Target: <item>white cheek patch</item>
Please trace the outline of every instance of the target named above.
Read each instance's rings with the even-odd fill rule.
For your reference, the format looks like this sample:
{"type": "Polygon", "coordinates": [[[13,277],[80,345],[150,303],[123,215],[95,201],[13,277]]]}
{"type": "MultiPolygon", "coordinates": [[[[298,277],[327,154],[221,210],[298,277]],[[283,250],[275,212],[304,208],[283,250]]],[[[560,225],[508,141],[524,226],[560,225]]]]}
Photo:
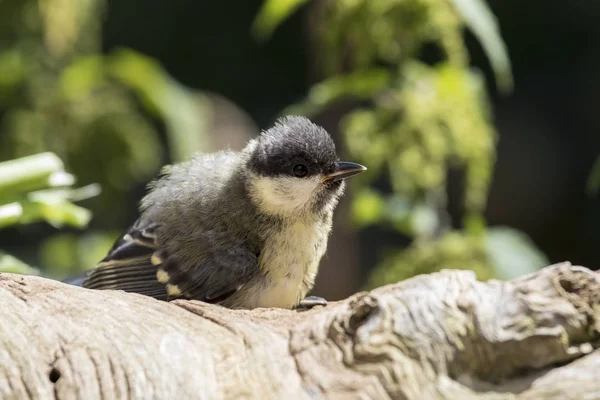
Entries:
{"type": "Polygon", "coordinates": [[[300,212],[309,206],[314,198],[315,191],[322,185],[319,176],[306,178],[284,177],[266,177],[255,175],[250,178],[251,186],[251,195],[262,211],[271,214],[282,215],[300,212]]]}

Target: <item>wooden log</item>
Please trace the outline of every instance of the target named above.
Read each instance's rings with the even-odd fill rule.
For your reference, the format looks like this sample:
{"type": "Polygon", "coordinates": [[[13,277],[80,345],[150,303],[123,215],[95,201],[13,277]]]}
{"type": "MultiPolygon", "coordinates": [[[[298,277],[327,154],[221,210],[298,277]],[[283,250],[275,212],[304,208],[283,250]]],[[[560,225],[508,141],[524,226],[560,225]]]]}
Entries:
{"type": "Polygon", "coordinates": [[[455,270],[420,276],[305,312],[276,309],[232,310],[196,301],[161,302],[139,295],[114,291],[92,291],[33,276],[0,274],[0,399],[9,399],[375,399],[600,399],[600,275],[582,267],[564,263],[545,268],[532,275],[507,282],[496,281],[478,282],[472,272],[455,270]]]}

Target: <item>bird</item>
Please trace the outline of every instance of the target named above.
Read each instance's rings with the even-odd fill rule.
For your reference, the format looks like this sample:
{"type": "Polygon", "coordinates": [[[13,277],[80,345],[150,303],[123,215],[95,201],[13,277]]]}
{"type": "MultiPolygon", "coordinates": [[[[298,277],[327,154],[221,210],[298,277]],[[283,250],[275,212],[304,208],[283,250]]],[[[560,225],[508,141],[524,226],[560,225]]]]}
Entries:
{"type": "Polygon", "coordinates": [[[214,153],[198,153],[188,161],[163,167],[157,178],[148,184],[147,194],[140,201],[140,216],[114,244],[105,257],[81,277],[80,284],[85,288],[103,290],[110,289],[136,293],[167,301],[178,299],[198,300],[236,309],[273,308],[293,309],[328,304],[324,298],[307,295],[313,288],[321,260],[325,253],[332,226],[333,213],[345,188],[345,179],[367,170],[362,164],[339,160],[334,142],[328,132],[305,117],[287,116],[278,119],[273,126],[251,139],[241,151],[222,150],[214,153]]]}

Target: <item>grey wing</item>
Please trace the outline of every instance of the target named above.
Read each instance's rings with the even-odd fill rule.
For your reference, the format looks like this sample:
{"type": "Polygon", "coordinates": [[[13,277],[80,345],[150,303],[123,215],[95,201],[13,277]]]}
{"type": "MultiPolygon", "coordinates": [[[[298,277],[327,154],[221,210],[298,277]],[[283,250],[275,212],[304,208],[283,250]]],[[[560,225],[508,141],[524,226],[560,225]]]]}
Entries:
{"type": "Polygon", "coordinates": [[[161,249],[156,243],[156,235],[157,225],[145,226],[138,222],[120,239],[115,244],[108,254],[93,270],[89,271],[82,286],[93,289],[110,289],[121,290],[143,294],[162,300],[168,300],[178,298],[194,299],[214,303],[221,302],[237,291],[258,272],[258,261],[257,254],[249,249],[242,243],[234,243],[228,248],[207,253],[197,265],[187,260],[182,262],[175,253],[170,255],[168,249],[161,249]]]}
{"type": "Polygon", "coordinates": [[[207,254],[199,265],[188,266],[181,263],[174,257],[158,252],[160,260],[158,276],[160,281],[166,284],[169,298],[181,298],[194,299],[212,303],[219,303],[238,291],[242,286],[250,281],[258,272],[258,256],[242,244],[233,245],[227,249],[223,249],[207,254]]]}
{"type": "Polygon", "coordinates": [[[162,300],[167,300],[166,286],[157,281],[157,267],[153,264],[154,254],[157,250],[155,242],[157,225],[144,225],[139,221],[131,227],[127,231],[122,237],[117,240],[106,256],[91,270],[86,273],[82,286],[91,289],[103,289],[122,290],[142,294],[162,300]]]}

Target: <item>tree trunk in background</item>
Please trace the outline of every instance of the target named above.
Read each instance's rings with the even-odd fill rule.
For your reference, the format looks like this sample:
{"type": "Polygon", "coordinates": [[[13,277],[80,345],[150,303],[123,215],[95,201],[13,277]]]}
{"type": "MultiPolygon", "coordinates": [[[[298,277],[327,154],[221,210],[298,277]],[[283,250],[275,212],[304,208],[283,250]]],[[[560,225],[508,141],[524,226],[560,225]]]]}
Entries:
{"type": "Polygon", "coordinates": [[[278,399],[600,399],[600,350],[596,350],[600,327],[600,276],[585,268],[563,263],[510,282],[478,282],[470,271],[448,271],[422,276],[357,295],[325,307],[304,312],[275,309],[231,310],[195,301],[160,302],[140,295],[109,291],[91,291],[36,277],[0,274],[0,399],[237,399],[241,398],[278,399]]]}

